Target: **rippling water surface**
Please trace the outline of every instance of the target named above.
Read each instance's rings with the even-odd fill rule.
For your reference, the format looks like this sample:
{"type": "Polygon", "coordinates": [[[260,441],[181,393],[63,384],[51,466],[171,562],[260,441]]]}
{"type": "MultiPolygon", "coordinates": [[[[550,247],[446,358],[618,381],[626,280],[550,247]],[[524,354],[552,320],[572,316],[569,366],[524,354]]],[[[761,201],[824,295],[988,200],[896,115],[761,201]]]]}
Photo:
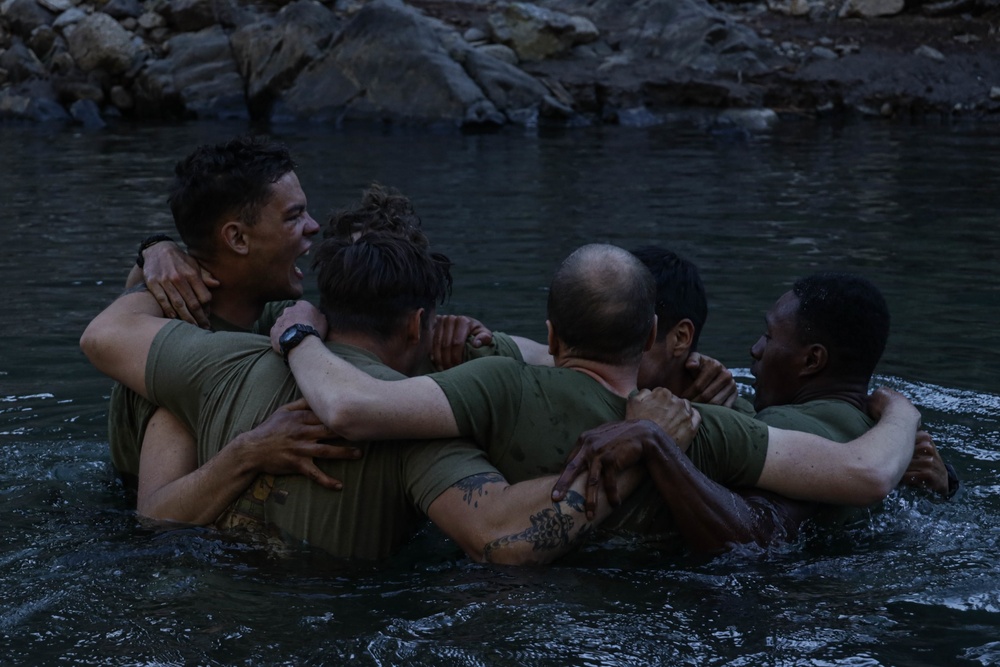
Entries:
{"type": "Polygon", "coordinates": [[[896,492],[857,526],[761,554],[742,552],[711,559],[611,552],[595,564],[526,569],[474,566],[430,529],[385,567],[341,566],[304,552],[280,561],[204,530],[157,532],[140,525],[113,480],[107,460],[105,409],[110,383],[90,368],[76,346],[85,323],[119,292],[140,238],[172,227],[164,199],[174,161],[199,143],[228,137],[244,128],[224,125],[123,128],[92,134],[25,126],[0,126],[0,279],[7,308],[0,329],[0,662],[109,664],[626,665],[887,665],[1000,664],[1000,448],[1000,283],[997,268],[1000,240],[1000,132],[989,126],[892,126],[873,123],[847,126],[792,124],[759,136],[710,132],[692,125],[473,135],[275,127],[272,131],[292,147],[315,218],[347,204],[373,179],[398,187],[413,199],[435,244],[458,263],[452,310],[477,316],[498,329],[541,337],[547,279],[558,261],[584,241],[666,244],[700,263],[709,290],[711,315],[701,347],[743,374],[765,310],[799,275],[826,268],[862,271],[880,283],[893,309],[893,332],[878,379],[910,396],[965,483],[956,500],[942,503],[912,491],[896,492]]]}

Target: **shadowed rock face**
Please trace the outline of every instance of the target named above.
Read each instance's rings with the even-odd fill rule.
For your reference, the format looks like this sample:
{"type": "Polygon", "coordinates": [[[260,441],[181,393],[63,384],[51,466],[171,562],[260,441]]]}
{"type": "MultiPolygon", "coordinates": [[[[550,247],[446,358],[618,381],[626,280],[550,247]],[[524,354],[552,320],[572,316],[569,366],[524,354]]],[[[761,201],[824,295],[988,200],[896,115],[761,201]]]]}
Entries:
{"type": "Polygon", "coordinates": [[[73,118],[89,127],[99,127],[106,112],[134,117],[243,118],[337,122],[356,119],[398,123],[442,123],[461,127],[515,123],[656,122],[665,112],[682,107],[722,109],[770,107],[793,114],[856,112],[887,117],[921,113],[992,115],[1000,110],[999,0],[945,0],[923,6],[922,12],[877,19],[904,9],[900,0],[774,0],[714,6],[703,0],[538,0],[534,3],[475,0],[304,0],[247,3],[234,0],[164,0],[153,5],[127,0],[76,4],[67,0],[0,0],[0,118],[73,118]],[[950,15],[959,11],[987,12],[975,21],[950,15]]]}

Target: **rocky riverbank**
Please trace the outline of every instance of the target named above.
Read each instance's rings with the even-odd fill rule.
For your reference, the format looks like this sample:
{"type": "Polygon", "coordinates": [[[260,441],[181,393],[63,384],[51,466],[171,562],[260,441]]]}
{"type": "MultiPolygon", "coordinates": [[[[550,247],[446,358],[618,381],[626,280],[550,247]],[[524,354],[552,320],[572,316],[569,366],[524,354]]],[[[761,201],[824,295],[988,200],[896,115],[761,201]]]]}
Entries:
{"type": "Polygon", "coordinates": [[[858,114],[890,118],[928,115],[1000,119],[1000,0],[950,0],[917,6],[905,0],[780,0],[711,4],[703,0],[538,0],[534,3],[475,0],[310,0],[243,2],[232,0],[1,0],[0,5],[0,119],[74,122],[98,128],[114,118],[242,118],[276,122],[342,123],[355,120],[471,127],[522,124],[654,123],[679,110],[697,108],[742,124],[767,125],[782,115],[858,114]]]}

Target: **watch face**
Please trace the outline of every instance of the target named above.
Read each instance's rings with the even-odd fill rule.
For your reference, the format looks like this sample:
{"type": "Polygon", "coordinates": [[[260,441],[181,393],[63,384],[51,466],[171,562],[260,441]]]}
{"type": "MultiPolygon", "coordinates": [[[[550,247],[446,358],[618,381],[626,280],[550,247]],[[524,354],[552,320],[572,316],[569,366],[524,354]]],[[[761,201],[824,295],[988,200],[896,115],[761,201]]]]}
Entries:
{"type": "Polygon", "coordinates": [[[279,344],[284,346],[292,342],[297,335],[301,335],[298,325],[293,325],[283,332],[279,338],[279,344]]]}

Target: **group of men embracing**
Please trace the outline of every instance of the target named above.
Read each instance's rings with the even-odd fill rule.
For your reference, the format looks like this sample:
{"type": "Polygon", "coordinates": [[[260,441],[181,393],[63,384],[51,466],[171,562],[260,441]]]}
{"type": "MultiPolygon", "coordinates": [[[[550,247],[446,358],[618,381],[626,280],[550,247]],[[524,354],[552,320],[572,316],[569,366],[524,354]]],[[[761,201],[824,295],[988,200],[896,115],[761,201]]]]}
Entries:
{"type": "Polygon", "coordinates": [[[127,485],[135,488],[138,514],[155,520],[215,526],[279,544],[306,544],[340,558],[378,560],[394,554],[430,519],[472,558],[501,564],[545,563],[608,534],[661,543],[666,534],[692,549],[714,552],[739,544],[762,545],[794,538],[802,520],[834,508],[878,503],[901,482],[950,497],[958,481],[942,460],[909,401],[891,390],[867,391],[890,331],[888,307],[876,287],[859,275],[821,274],[798,281],[766,314],[766,331],[750,350],[756,383],[753,407],[739,397],[730,372],[695,350],[708,313],[705,292],[695,266],[667,250],[651,245],[631,251],[598,243],[575,249],[555,272],[548,295],[548,340],[542,343],[491,331],[473,319],[436,313],[452,292],[451,261],[431,248],[409,200],[391,189],[373,185],[356,206],[333,216],[320,239],[287,149],[262,138],[249,136],[199,148],[178,164],[169,202],[183,248],[162,234],[143,241],[125,293],[92,321],[80,342],[91,363],[116,380],[108,420],[113,463],[127,485]],[[295,262],[309,252],[318,284],[319,307],[302,301],[303,277],[295,262]]]}

